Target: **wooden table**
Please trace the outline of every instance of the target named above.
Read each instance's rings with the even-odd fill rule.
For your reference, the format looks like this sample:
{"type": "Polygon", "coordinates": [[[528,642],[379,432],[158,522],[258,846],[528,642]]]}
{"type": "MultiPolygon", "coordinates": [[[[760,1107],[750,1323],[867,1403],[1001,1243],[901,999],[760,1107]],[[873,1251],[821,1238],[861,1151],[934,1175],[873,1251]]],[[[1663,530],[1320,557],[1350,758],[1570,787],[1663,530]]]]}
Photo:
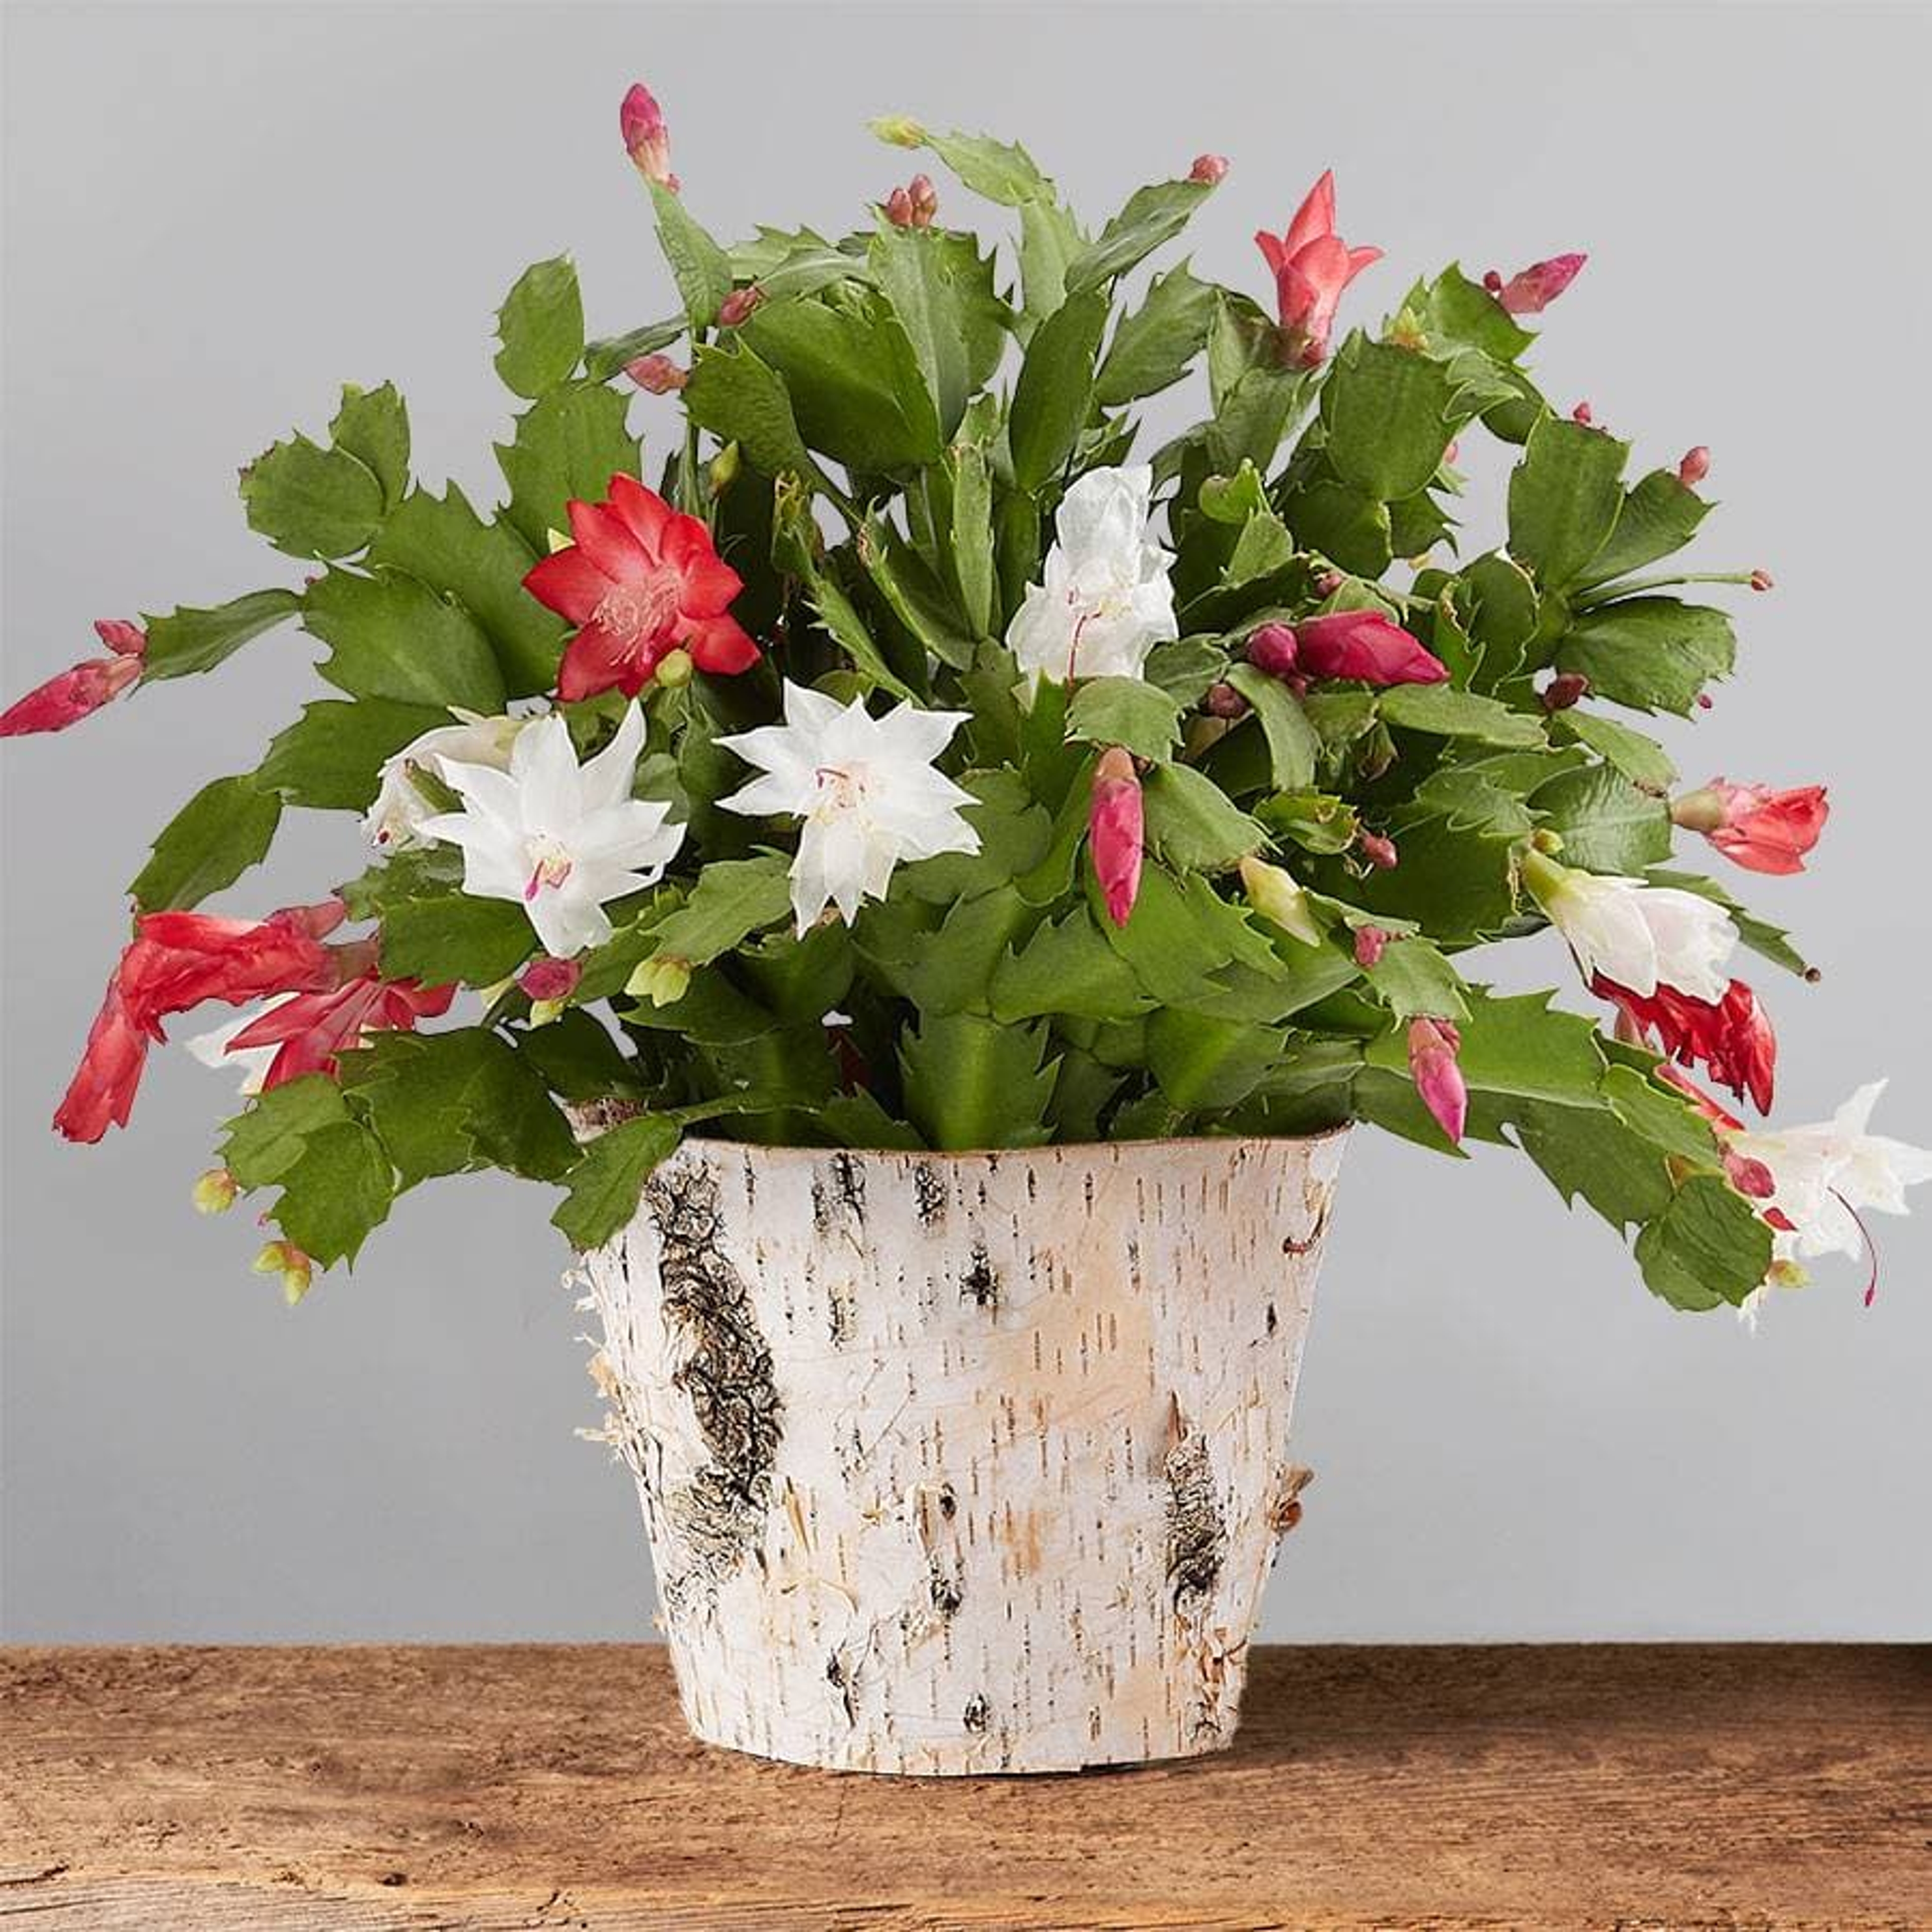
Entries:
{"type": "Polygon", "coordinates": [[[1191,1766],[1058,1778],[920,1782],[825,1775],[706,1750],[682,1733],[662,1652],[652,1647],[22,1649],[0,1653],[0,1917],[36,1932],[321,1932],[321,1928],[1227,1928],[1373,1926],[1708,1928],[1932,1926],[1932,1648],[1781,1646],[1270,1648],[1259,1652],[1238,1748],[1191,1766]]]}

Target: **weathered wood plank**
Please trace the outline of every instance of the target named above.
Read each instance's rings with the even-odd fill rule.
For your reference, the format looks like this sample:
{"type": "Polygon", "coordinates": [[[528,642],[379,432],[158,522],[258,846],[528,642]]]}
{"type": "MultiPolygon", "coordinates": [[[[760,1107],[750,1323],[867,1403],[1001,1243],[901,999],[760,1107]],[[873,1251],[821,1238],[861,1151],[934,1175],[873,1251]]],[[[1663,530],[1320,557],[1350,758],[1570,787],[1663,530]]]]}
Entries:
{"type": "Polygon", "coordinates": [[[1264,1650],[1256,1654],[1245,1727],[1232,1753],[1177,1766],[1043,1780],[898,1780],[827,1775],[706,1750],[683,1733],[661,1650],[639,1647],[43,1650],[0,1652],[0,1921],[36,1932],[194,1928],[204,1932],[418,1932],[438,1927],[900,1932],[1228,1931],[1259,1927],[1916,1928],[1932,1924],[1932,1648],[1768,1646],[1264,1650]]]}

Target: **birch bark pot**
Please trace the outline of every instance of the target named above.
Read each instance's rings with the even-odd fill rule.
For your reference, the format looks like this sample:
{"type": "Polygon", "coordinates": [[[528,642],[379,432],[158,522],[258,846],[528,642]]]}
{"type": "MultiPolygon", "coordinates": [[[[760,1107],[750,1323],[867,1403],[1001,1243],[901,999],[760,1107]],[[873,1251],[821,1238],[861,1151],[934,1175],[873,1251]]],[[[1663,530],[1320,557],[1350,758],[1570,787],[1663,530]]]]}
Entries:
{"type": "Polygon", "coordinates": [[[791,1149],[689,1141],[652,1177],[630,1228],[584,1264],[604,1339],[591,1370],[610,1408],[604,1430],[638,1480],[684,1714],[701,1740],[826,1768],[916,1774],[1042,1772],[1198,1755],[1232,1741],[1262,1587],[1305,1474],[1288,1461],[1290,1412],[1343,1132],[1304,1139],[1196,1139],[952,1155],[791,1149]]]}

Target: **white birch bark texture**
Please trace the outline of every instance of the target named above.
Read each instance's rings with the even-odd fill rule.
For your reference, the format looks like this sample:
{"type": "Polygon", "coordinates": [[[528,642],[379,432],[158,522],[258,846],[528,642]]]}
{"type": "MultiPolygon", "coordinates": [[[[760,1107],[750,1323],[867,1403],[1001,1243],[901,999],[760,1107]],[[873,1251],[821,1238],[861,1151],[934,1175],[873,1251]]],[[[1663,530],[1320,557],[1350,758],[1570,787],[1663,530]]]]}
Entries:
{"type": "Polygon", "coordinates": [[[1231,1742],[1263,1584],[1306,1474],[1288,1461],[1290,1412],[1343,1133],[1305,1139],[1203,1139],[956,1155],[798,1150],[690,1141],[652,1176],[628,1230],[584,1264],[604,1338],[591,1370],[610,1408],[604,1430],[638,1480],[684,1714],[700,1739],[768,1757],[836,1769],[916,1774],[1042,1772],[1198,1755],[1231,1742]]]}

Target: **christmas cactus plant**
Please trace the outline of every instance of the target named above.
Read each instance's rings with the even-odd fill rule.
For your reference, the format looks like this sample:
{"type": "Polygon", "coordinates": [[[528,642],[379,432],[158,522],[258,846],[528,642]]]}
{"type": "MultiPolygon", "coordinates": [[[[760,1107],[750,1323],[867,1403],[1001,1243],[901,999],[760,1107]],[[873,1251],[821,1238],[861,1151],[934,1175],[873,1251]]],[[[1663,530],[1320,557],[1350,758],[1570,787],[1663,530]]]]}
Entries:
{"type": "Polygon", "coordinates": [[[612,339],[587,340],[576,272],[560,259],[524,273],[502,306],[496,369],[521,408],[497,449],[508,498],[492,510],[412,480],[407,412],[394,388],[347,388],[325,436],[279,442],[243,472],[250,525],[311,573],[208,607],[97,626],[108,654],[58,675],[4,714],[7,734],[56,730],[136,688],[212,670],[290,621],[322,646],[326,697],[188,801],[132,884],[134,927],[56,1124],[83,1142],[127,1121],[147,1052],[170,1019],[212,1000],[244,1011],[192,1050],[245,1076],[201,1204],[269,1190],[263,1268],[299,1294],[316,1266],[352,1260],[404,1190],[492,1166],[565,1190],[554,1220],[580,1246],[622,1228],[648,1174],[688,1130],[758,1142],[952,1150],[1198,1135],[1298,1136],[1359,1119],[1449,1153],[1474,1140],[1509,1144],[1626,1234],[1648,1288],[1682,1309],[1742,1304],[1820,1252],[1862,1250],[1862,1208],[1898,1210],[1932,1156],[1866,1132],[1872,1088],[1822,1126],[1748,1129],[1732,1109],[1772,1102],[1774,1035],[1736,952],[1810,977],[1789,940],[1672,851],[1684,838],[1748,871],[1799,871],[1826,819],[1823,790],[1679,781],[1644,719],[1696,712],[1733,663],[1733,620],[1688,586],[1768,587],[1762,573],[1690,574],[1671,562],[1705,520],[1706,452],[1640,474],[1606,428],[1549,406],[1526,370],[1532,317],[1563,292],[1584,258],[1414,282],[1379,329],[1340,329],[1344,292],[1379,253],[1342,240],[1328,176],[1261,245],[1256,294],[1174,266],[1142,274],[1228,172],[1210,155],[1088,227],[1018,146],[882,122],[1017,222],[1012,257],[946,223],[922,173],[841,236],[768,228],[734,247],[713,238],[671,172],[663,116],[638,87],[621,118],[678,295],[676,313],[612,339]],[[361,814],[367,868],[308,904],[262,914],[198,909],[240,885],[292,807],[361,814]],[[1505,542],[1477,554],[1458,542],[1459,446],[1480,436],[1513,446],[1505,542]],[[1508,940],[1558,960],[1580,1012],[1482,985],[1486,949],[1508,940]],[[1194,426],[1142,453],[1142,404],[1192,380],[1205,393],[1194,426]],[[632,420],[641,391],[663,415],[641,444],[632,420]]]}

